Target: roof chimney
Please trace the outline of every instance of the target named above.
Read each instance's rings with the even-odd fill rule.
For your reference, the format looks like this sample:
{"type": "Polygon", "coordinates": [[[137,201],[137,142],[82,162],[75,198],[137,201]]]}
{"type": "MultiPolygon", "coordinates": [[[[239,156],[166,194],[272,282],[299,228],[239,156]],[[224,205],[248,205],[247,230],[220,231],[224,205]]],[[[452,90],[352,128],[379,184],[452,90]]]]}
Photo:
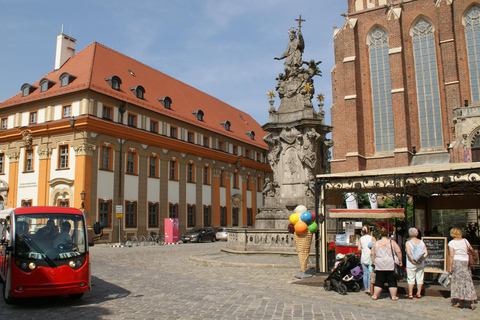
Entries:
{"type": "Polygon", "coordinates": [[[71,57],[75,55],[75,49],[76,39],[73,38],[64,34],[63,33],[63,25],[61,34],[57,35],[56,53],[55,62],[55,70],[57,70],[71,57]]]}

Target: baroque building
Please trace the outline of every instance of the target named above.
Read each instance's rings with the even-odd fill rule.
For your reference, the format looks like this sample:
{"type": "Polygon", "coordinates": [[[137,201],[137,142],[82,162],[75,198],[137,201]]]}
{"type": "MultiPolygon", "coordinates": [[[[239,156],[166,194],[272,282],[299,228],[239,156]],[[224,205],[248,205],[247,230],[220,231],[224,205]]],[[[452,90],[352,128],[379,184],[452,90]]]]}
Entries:
{"type": "Polygon", "coordinates": [[[57,50],[54,70],[35,82],[22,84],[20,93],[0,103],[0,196],[4,207],[36,205],[67,206],[85,209],[88,224],[98,221],[105,226],[103,241],[114,242],[152,233],[163,234],[164,218],[178,218],[180,233],[191,227],[237,226],[245,227],[254,226],[256,212],[263,204],[262,186],[265,176],[272,174],[266,158],[267,145],[261,138],[266,134],[251,116],[211,96],[122,54],[95,42],[75,54],[76,40],[64,34],[57,36],[57,50]]]}
{"type": "Polygon", "coordinates": [[[475,162],[480,160],[480,1],[464,0],[410,0],[398,1],[376,0],[348,0],[348,11],[345,15],[345,24],[334,32],[335,66],[332,71],[333,104],[331,109],[333,130],[332,135],[334,142],[331,165],[332,173],[418,165],[475,162]]]}

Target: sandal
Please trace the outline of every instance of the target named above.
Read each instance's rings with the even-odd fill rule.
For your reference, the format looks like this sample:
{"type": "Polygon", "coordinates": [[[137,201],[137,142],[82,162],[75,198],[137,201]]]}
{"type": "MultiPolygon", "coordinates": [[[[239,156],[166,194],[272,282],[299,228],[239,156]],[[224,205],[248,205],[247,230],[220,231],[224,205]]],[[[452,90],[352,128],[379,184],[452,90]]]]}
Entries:
{"type": "Polygon", "coordinates": [[[458,303],[452,306],[456,307],[454,308],[462,308],[465,306],[462,304],[458,303]]]}
{"type": "Polygon", "coordinates": [[[413,295],[408,295],[407,294],[406,299],[413,299],[413,295]]]}
{"type": "Polygon", "coordinates": [[[472,303],[470,307],[473,311],[474,310],[476,309],[476,305],[472,303]]]}
{"type": "Polygon", "coordinates": [[[391,297],[392,302],[393,301],[395,301],[399,300],[399,297],[398,296],[393,296],[395,297],[391,297]]]}
{"type": "Polygon", "coordinates": [[[421,294],[418,294],[413,297],[416,298],[420,299],[422,297],[421,294]]]}
{"type": "Polygon", "coordinates": [[[371,294],[370,291],[365,291],[365,294],[370,295],[371,294]]]}

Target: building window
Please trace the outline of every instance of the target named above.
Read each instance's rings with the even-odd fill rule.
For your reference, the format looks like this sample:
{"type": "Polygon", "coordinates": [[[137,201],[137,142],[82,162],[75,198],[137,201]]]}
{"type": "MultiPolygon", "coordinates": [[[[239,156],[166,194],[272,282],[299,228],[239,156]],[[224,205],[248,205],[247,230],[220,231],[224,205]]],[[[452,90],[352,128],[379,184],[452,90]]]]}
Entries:
{"type": "Polygon", "coordinates": [[[169,203],[169,218],[178,218],[178,204],[169,203]]]}
{"type": "Polygon", "coordinates": [[[24,207],[28,207],[32,206],[32,199],[25,199],[21,201],[21,206],[24,207]]]}
{"type": "Polygon", "coordinates": [[[161,98],[156,99],[163,105],[165,109],[171,109],[171,107],[172,101],[170,97],[166,96],[167,97],[161,98]]]}
{"type": "Polygon", "coordinates": [[[220,207],[220,225],[223,226],[227,226],[227,207],[220,207]]]}
{"type": "Polygon", "coordinates": [[[148,207],[148,227],[151,228],[157,228],[158,226],[159,204],[157,203],[153,203],[149,202],[148,207]]]}
{"type": "Polygon", "coordinates": [[[250,190],[250,182],[251,180],[250,175],[247,175],[246,188],[248,190],[250,190]]]}
{"type": "Polygon", "coordinates": [[[4,174],[5,173],[4,169],[5,171],[5,153],[3,152],[1,153],[0,154],[0,174],[4,174]]]}
{"type": "Polygon", "coordinates": [[[394,131],[392,105],[391,90],[391,84],[389,58],[389,46],[387,33],[381,28],[378,27],[370,33],[369,38],[370,73],[371,79],[372,102],[374,121],[374,126],[375,148],[376,152],[389,151],[393,151],[395,147],[394,144],[394,131]]]}
{"type": "Polygon", "coordinates": [[[170,160],[169,176],[169,180],[173,180],[173,181],[177,180],[177,168],[178,162],[175,160],[170,160]]]}
{"type": "Polygon", "coordinates": [[[237,207],[233,207],[232,210],[232,226],[238,226],[238,215],[239,209],[237,207]]]}
{"type": "Polygon", "coordinates": [[[102,114],[102,118],[108,120],[113,120],[112,116],[112,112],[113,108],[112,107],[104,106],[103,105],[102,114]]]}
{"type": "Polygon", "coordinates": [[[102,199],[98,199],[99,207],[99,221],[101,225],[107,228],[111,228],[111,220],[112,208],[112,204],[111,200],[106,201],[102,199]]]}
{"type": "Polygon", "coordinates": [[[252,208],[247,208],[247,226],[253,226],[253,212],[252,208]]]}
{"type": "Polygon", "coordinates": [[[150,121],[150,130],[151,132],[158,133],[158,130],[159,126],[157,121],[151,120],[150,121]]]}
{"type": "Polygon", "coordinates": [[[203,139],[203,146],[205,147],[209,147],[209,137],[204,136],[203,139]]]}
{"type": "Polygon", "coordinates": [[[112,148],[108,146],[102,145],[101,147],[101,151],[100,158],[101,156],[100,163],[100,169],[103,170],[112,170],[111,162],[112,160],[111,154],[112,152],[112,148]]]}
{"type": "Polygon", "coordinates": [[[109,78],[107,78],[104,80],[108,82],[112,89],[116,90],[120,90],[120,86],[122,83],[121,79],[117,76],[113,76],[109,78]]]}
{"type": "Polygon", "coordinates": [[[261,176],[258,176],[257,179],[257,192],[262,192],[262,180],[261,176]]]}
{"type": "Polygon", "coordinates": [[[233,155],[237,155],[237,146],[233,146],[232,151],[233,155]]]}
{"type": "Polygon", "coordinates": [[[35,111],[36,112],[31,112],[29,118],[29,124],[36,124],[37,122],[37,112],[35,111]]]}
{"type": "Polygon", "coordinates": [[[7,129],[8,125],[8,118],[1,118],[1,129],[7,129]]]}
{"type": "Polygon", "coordinates": [[[57,199],[57,206],[60,207],[68,207],[70,206],[69,199],[65,199],[64,197],[62,198],[57,199]]]}
{"type": "Polygon", "coordinates": [[[256,154],[256,161],[261,162],[261,155],[258,151],[256,154]]]}
{"type": "Polygon", "coordinates": [[[159,160],[158,156],[154,155],[151,155],[149,158],[149,177],[155,178],[153,177],[158,177],[158,164],[159,160]]]}
{"type": "Polygon", "coordinates": [[[421,18],[414,26],[411,33],[413,43],[414,61],[416,80],[417,97],[420,132],[421,148],[428,148],[443,147],[443,138],[442,131],[440,99],[438,77],[435,47],[435,42],[433,25],[421,18]]]}
{"type": "Polygon", "coordinates": [[[238,189],[238,172],[234,172],[233,175],[233,188],[238,189]]]}
{"type": "Polygon", "coordinates": [[[480,162],[480,132],[477,132],[477,133],[472,142],[471,145],[472,162],[480,162]]]}
{"type": "Polygon", "coordinates": [[[471,93],[471,101],[480,101],[480,29],[480,10],[478,6],[473,6],[467,13],[464,20],[466,40],[467,52],[469,69],[471,93]]]}
{"type": "Polygon", "coordinates": [[[24,171],[27,172],[33,172],[34,168],[33,166],[34,162],[34,150],[32,149],[26,149],[25,152],[25,158],[24,171]]]}
{"type": "Polygon", "coordinates": [[[139,86],[131,88],[130,89],[135,95],[138,99],[144,99],[145,90],[142,86],[139,86]]]}
{"type": "Polygon", "coordinates": [[[64,107],[63,105],[63,110],[62,114],[63,116],[61,117],[66,118],[70,118],[71,116],[71,105],[65,105],[64,107]]]}
{"type": "Polygon", "coordinates": [[[204,166],[203,171],[203,184],[208,185],[210,184],[210,167],[208,166],[204,166]]]}
{"type": "Polygon", "coordinates": [[[43,92],[48,90],[48,81],[43,81],[40,85],[40,92],[43,92]]]}
{"type": "Polygon", "coordinates": [[[128,126],[133,127],[137,127],[137,116],[133,114],[130,114],[129,112],[128,117],[128,126]]]}
{"type": "Polygon", "coordinates": [[[250,157],[250,151],[247,149],[245,149],[245,156],[248,160],[250,157]]]}
{"type": "Polygon", "coordinates": [[[177,138],[177,127],[171,126],[170,129],[170,137],[175,138],[177,138]]]}
{"type": "Polygon", "coordinates": [[[232,124],[228,121],[223,122],[219,123],[224,127],[226,131],[230,131],[231,125],[232,124]]]}
{"type": "Polygon", "coordinates": [[[136,227],[137,213],[137,203],[136,201],[132,202],[128,201],[125,201],[125,227],[128,228],[134,228],[136,227]]]}
{"type": "Polygon", "coordinates": [[[188,163],[187,166],[187,182],[194,182],[194,176],[195,172],[194,167],[194,163],[188,163]]]}
{"type": "Polygon", "coordinates": [[[204,227],[211,226],[211,206],[205,206],[204,204],[203,211],[203,225],[204,227]]]}
{"type": "Polygon", "coordinates": [[[137,157],[136,153],[132,151],[128,151],[127,153],[126,170],[126,174],[136,174],[136,157],[137,157]]]}
{"type": "Polygon", "coordinates": [[[219,150],[223,151],[224,149],[224,145],[222,141],[218,141],[218,150],[219,150]]]}
{"type": "Polygon", "coordinates": [[[193,205],[187,204],[187,227],[194,227],[195,225],[195,205],[193,205]]]}
{"type": "Polygon", "coordinates": [[[224,187],[224,181],[225,171],[223,168],[220,173],[220,180],[219,178],[220,182],[219,180],[220,184],[220,187],[224,187]]]}
{"type": "Polygon", "coordinates": [[[69,164],[68,159],[69,161],[69,145],[60,145],[58,150],[59,154],[58,167],[60,169],[64,169],[68,168],[69,164]]]}
{"type": "Polygon", "coordinates": [[[187,141],[190,143],[194,143],[194,133],[189,131],[187,133],[187,141]]]}

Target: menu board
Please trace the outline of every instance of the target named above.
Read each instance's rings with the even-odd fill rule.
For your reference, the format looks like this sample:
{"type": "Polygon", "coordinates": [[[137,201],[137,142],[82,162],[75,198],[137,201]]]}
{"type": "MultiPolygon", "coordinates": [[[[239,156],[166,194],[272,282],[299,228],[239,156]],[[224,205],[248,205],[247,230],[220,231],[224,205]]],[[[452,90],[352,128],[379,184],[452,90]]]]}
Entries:
{"type": "Polygon", "coordinates": [[[425,267],[424,271],[432,273],[441,273],[446,270],[447,266],[448,251],[447,244],[447,237],[423,237],[422,239],[426,246],[428,251],[428,255],[425,261],[425,267]]]}

